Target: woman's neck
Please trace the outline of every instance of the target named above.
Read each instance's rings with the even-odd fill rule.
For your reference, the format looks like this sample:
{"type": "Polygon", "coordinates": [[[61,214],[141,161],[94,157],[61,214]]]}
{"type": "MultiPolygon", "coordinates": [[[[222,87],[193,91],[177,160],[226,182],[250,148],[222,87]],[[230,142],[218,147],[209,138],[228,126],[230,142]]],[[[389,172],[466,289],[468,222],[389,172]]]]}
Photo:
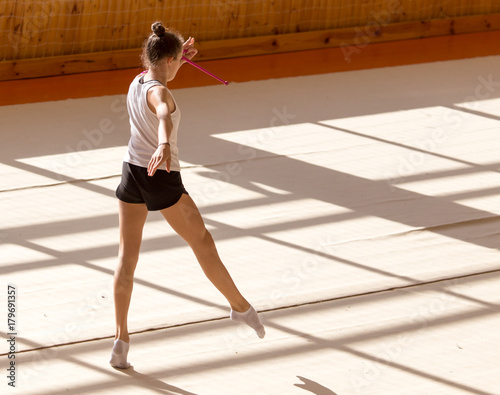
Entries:
{"type": "Polygon", "coordinates": [[[165,86],[167,86],[168,78],[168,72],[165,68],[161,67],[158,67],[154,68],[150,68],[147,73],[145,78],[147,81],[150,80],[156,80],[163,84],[165,86]]]}

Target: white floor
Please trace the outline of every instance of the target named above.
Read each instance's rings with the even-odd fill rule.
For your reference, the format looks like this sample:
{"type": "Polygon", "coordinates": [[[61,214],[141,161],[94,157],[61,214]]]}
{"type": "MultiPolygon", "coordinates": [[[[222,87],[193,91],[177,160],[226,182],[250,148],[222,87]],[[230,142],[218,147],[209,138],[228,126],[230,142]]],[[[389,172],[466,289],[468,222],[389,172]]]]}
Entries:
{"type": "MultiPolygon", "coordinates": [[[[129,133],[124,95],[0,107],[2,145],[0,149],[0,262],[2,321],[0,332],[7,339],[7,284],[17,287],[16,330],[16,388],[9,391],[20,394],[280,394],[430,394],[500,394],[500,298],[499,294],[500,178],[500,56],[457,61],[178,90],[173,92],[182,111],[180,143],[184,185],[199,206],[225,263],[241,291],[263,315],[268,334],[264,340],[228,320],[228,304],[203,275],[190,250],[157,213],[151,213],[146,226],[130,314],[132,369],[117,371],[108,365],[114,330],[112,280],[118,246],[117,202],[114,194],[129,133]]],[[[4,340],[0,366],[8,367],[8,343],[4,340]]],[[[1,394],[8,382],[5,369],[1,394]]]]}

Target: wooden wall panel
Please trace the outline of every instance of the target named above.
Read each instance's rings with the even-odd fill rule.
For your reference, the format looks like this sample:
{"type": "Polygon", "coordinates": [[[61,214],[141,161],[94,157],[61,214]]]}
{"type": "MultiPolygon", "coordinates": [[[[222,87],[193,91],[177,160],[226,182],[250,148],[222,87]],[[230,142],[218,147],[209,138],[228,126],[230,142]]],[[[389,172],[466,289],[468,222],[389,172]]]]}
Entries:
{"type": "MultiPolygon", "coordinates": [[[[0,5],[0,69],[8,67],[7,62],[13,68],[20,63],[35,59],[43,62],[46,58],[65,57],[69,62],[73,56],[76,62],[86,53],[91,58],[100,53],[110,53],[140,48],[144,39],[149,33],[151,23],[156,20],[172,25],[186,37],[193,36],[200,43],[256,38],[255,42],[259,42],[259,38],[304,33],[350,29],[348,44],[357,37],[372,42],[384,27],[392,25],[416,26],[412,23],[500,13],[500,1],[492,0],[255,0],[32,0],[1,0],[0,5]]],[[[480,31],[488,31],[492,26],[475,26],[480,31]]],[[[13,76],[0,75],[0,79],[7,79],[13,76]]],[[[23,78],[31,76],[24,74],[13,78],[23,78]]],[[[211,58],[210,54],[204,54],[204,58],[211,58]]],[[[86,64],[85,71],[92,64],[86,64]]],[[[451,29],[450,34],[456,33],[451,29]]]]}

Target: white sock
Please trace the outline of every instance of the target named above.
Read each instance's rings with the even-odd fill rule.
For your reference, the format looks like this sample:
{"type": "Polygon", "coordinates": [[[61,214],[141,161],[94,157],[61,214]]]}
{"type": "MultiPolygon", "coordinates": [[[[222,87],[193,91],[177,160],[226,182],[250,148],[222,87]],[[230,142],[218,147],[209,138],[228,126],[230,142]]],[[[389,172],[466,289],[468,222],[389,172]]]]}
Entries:
{"type": "Polygon", "coordinates": [[[246,311],[241,313],[235,311],[231,309],[230,316],[231,320],[239,323],[243,323],[248,325],[255,330],[260,339],[264,338],[265,334],[265,330],[263,326],[257,313],[252,306],[246,311]]]}
{"type": "Polygon", "coordinates": [[[114,345],[112,351],[110,362],[111,366],[118,368],[125,369],[129,367],[131,363],[127,362],[127,357],[129,349],[129,344],[124,341],[118,339],[114,341],[114,345]]]}

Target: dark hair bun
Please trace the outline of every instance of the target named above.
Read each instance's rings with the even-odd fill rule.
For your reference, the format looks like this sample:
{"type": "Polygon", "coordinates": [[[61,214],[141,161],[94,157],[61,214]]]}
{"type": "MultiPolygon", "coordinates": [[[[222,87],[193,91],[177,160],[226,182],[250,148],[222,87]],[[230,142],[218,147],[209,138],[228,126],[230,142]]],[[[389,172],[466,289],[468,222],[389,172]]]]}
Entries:
{"type": "Polygon", "coordinates": [[[165,34],[165,27],[163,26],[161,22],[156,22],[152,24],[151,29],[154,33],[156,35],[159,37],[163,37],[165,34]]]}

